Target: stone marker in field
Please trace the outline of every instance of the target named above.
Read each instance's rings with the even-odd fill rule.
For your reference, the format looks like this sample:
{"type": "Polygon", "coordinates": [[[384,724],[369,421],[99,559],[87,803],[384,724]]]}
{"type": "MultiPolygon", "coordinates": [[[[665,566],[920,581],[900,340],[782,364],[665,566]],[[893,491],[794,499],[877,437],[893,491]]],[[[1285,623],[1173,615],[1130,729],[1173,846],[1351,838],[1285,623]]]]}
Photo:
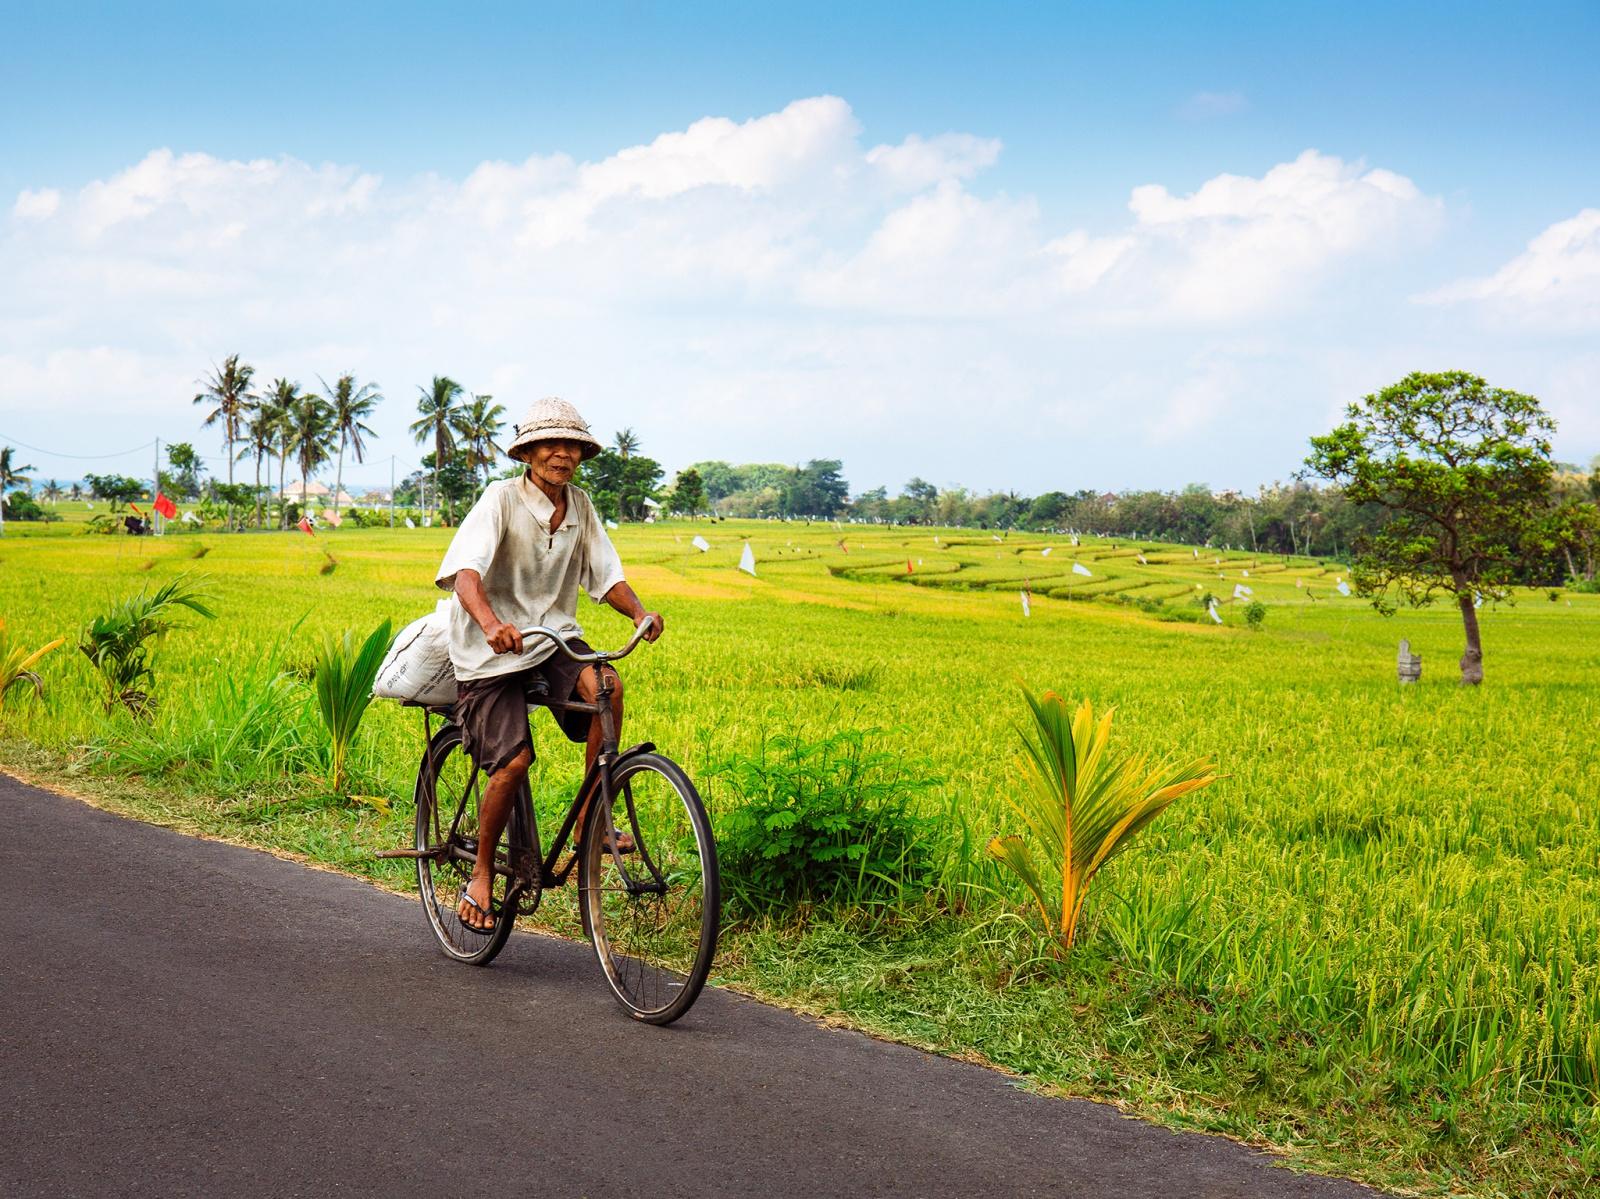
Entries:
{"type": "Polygon", "coordinates": [[[1401,639],[1399,643],[1398,660],[1397,664],[1399,683],[1404,684],[1414,683],[1420,680],[1422,669],[1422,660],[1420,655],[1411,653],[1408,639],[1401,639]]]}

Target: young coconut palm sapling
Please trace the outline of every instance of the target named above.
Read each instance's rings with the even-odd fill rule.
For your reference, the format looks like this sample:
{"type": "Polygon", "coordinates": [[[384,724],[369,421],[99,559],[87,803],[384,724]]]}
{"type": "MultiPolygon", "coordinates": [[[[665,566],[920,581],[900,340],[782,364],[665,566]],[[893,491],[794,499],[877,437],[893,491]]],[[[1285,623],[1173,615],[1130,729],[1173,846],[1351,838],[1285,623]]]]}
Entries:
{"type": "Polygon", "coordinates": [[[1019,835],[997,835],[988,844],[988,853],[1017,874],[1032,895],[1056,953],[1063,954],[1073,947],[1088,890],[1098,871],[1131,843],[1133,837],[1177,798],[1212,784],[1217,778],[1215,762],[1202,757],[1184,764],[1165,762],[1149,768],[1146,758],[1112,750],[1109,740],[1114,708],[1096,722],[1091,701],[1085,700],[1071,717],[1061,696],[1048,691],[1040,700],[1023,690],[1033,717],[1033,732],[1022,731],[1027,788],[1008,802],[1023,820],[1045,863],[1037,863],[1028,843],[1019,835]]]}

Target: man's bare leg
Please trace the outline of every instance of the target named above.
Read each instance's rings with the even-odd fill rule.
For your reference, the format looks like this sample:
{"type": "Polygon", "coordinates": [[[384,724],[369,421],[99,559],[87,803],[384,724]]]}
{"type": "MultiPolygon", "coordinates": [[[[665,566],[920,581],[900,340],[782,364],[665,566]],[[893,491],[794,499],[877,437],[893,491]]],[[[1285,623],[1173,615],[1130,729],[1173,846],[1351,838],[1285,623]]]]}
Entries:
{"type": "MultiPolygon", "coordinates": [[[[491,776],[480,799],[478,818],[478,855],[466,893],[487,912],[492,894],[494,849],[507,822],[515,794],[526,778],[531,762],[531,755],[525,747],[518,755],[491,776]]],[[[475,931],[488,932],[493,926],[493,922],[463,900],[458,907],[458,917],[475,931]]]]}
{"type": "MultiPolygon", "coordinates": [[[[612,685],[610,702],[617,735],[620,741],[624,715],[623,686],[621,678],[610,666],[605,666],[612,685]]],[[[585,702],[593,702],[598,698],[599,686],[596,667],[592,665],[585,668],[579,675],[576,686],[579,697],[585,702]]],[[[599,754],[603,737],[600,720],[597,715],[591,721],[586,744],[586,770],[591,767],[599,754]]],[[[589,802],[592,796],[586,796],[581,810],[576,828],[580,830],[584,827],[589,802]]]]}

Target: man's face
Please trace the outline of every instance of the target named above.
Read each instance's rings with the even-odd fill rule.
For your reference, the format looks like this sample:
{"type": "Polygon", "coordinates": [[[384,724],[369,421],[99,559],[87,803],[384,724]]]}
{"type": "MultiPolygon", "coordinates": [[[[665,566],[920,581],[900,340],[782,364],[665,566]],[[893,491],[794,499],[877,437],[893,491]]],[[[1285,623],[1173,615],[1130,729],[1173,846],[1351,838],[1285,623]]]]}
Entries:
{"type": "Polygon", "coordinates": [[[527,462],[536,480],[551,486],[563,485],[571,480],[574,471],[582,459],[582,444],[571,440],[546,440],[534,443],[527,456],[527,462]]]}

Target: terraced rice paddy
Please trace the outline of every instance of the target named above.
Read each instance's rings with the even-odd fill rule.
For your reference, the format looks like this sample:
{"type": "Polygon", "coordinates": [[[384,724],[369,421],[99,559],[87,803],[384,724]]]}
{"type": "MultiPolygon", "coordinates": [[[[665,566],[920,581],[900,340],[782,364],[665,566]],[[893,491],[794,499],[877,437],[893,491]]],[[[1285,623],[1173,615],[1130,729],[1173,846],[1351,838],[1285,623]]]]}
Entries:
{"type": "MultiPolygon", "coordinates": [[[[1600,1171],[1600,596],[1527,592],[1512,607],[1484,608],[1487,686],[1456,687],[1460,618],[1444,607],[1384,617],[1337,590],[1338,564],[1125,541],[807,524],[678,522],[614,534],[636,588],[668,617],[668,636],[627,663],[631,737],[656,741],[699,775],[780,731],[814,737],[853,727],[944,780],[924,801],[937,829],[936,878],[887,917],[825,910],[732,930],[719,969],[723,981],[947,1052],[975,1053],[1047,1085],[1116,1100],[1140,1112],[1281,1147],[1303,1162],[1436,1192],[1583,1194],[1600,1171]],[[1015,826],[1003,799],[1014,785],[1018,682],[1118,706],[1117,735],[1154,752],[1214,753],[1228,778],[1176,807],[1105,877],[1080,954],[1062,965],[1042,957],[1015,886],[983,860],[987,836],[1015,826]],[[1421,685],[1395,683],[1395,646],[1405,636],[1425,660],[1421,685]],[[1244,628],[1240,585],[1268,608],[1261,631],[1244,628]],[[746,539],[756,552],[758,578],[734,569],[746,539]],[[1219,626],[1196,601],[1216,596],[1219,626]]],[[[414,530],[128,539],[10,526],[0,548],[0,617],[29,645],[72,633],[111,599],[186,569],[208,576],[220,616],[172,635],[158,661],[159,712],[148,730],[103,711],[88,664],[66,648],[46,660],[43,703],[13,695],[0,714],[0,761],[150,818],[307,855],[403,887],[404,872],[371,862],[370,851],[404,840],[421,728],[414,714],[375,704],[358,744],[356,804],[322,800],[300,665],[320,633],[413,619],[437,599],[430,582],[449,533],[414,530]]],[[[577,758],[545,730],[538,785],[553,794],[577,758]]],[[[598,608],[588,626],[596,645],[621,642],[626,622],[598,608]]]]}

